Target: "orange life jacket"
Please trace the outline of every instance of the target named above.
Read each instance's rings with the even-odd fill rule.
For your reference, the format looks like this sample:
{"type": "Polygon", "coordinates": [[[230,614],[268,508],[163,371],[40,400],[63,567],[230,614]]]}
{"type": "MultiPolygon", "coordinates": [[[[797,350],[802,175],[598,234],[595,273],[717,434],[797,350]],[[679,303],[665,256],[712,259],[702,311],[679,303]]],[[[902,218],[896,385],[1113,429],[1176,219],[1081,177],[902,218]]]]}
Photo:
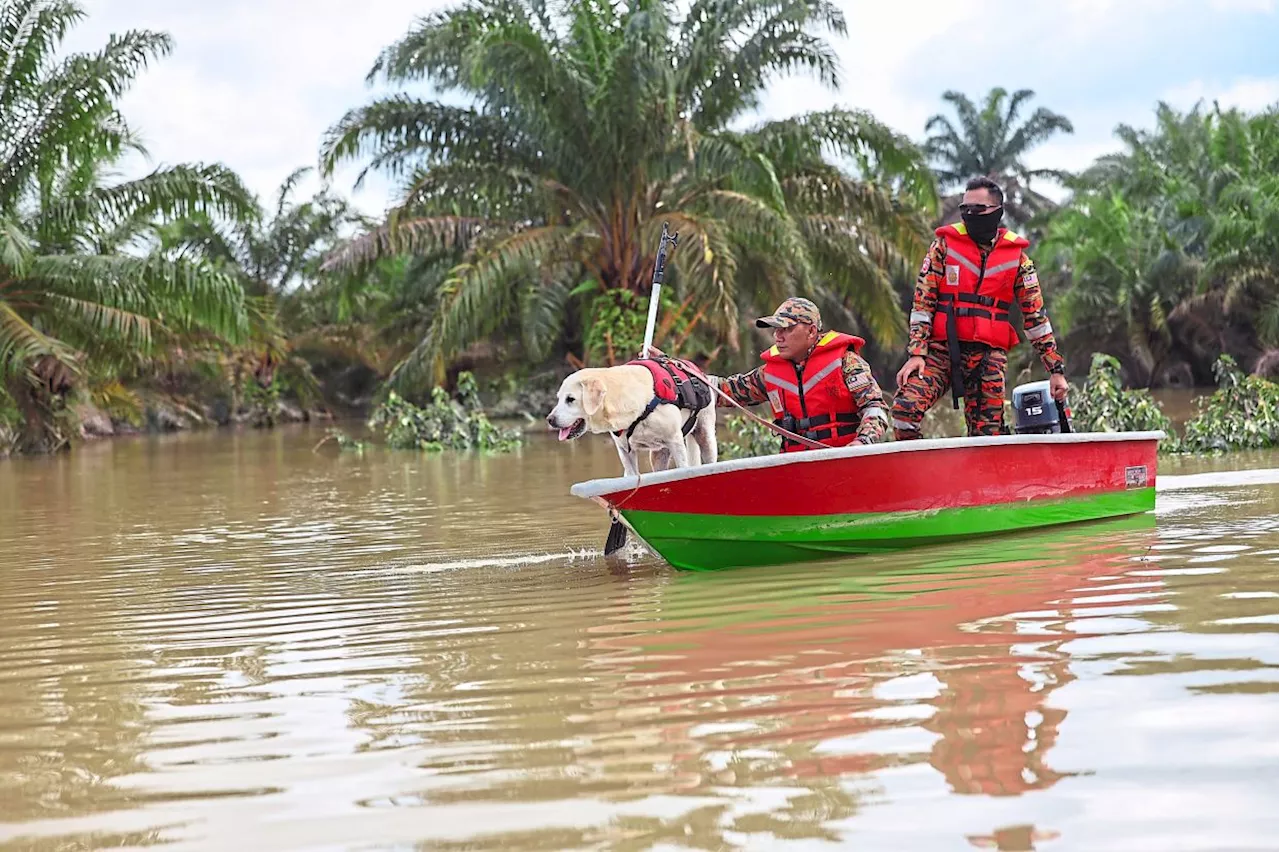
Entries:
{"type": "Polygon", "coordinates": [[[983,343],[1006,351],[1018,344],[1018,337],[1008,317],[1014,297],[1014,283],[1017,276],[1023,249],[1030,244],[1025,238],[1003,228],[998,231],[992,248],[985,256],[967,232],[963,222],[937,227],[935,235],[945,238],[947,247],[944,281],[939,288],[937,308],[933,316],[931,336],[935,340],[949,340],[948,326],[953,320],[956,341],[983,343]]]}
{"type": "MultiPolygon", "coordinates": [[[[832,447],[846,446],[854,441],[859,423],[852,395],[845,384],[841,364],[846,352],[851,346],[856,354],[866,342],[862,338],[830,330],[822,335],[802,367],[794,362],[779,356],[776,346],[762,353],[764,381],[775,416],[774,424],[810,439],[832,447]]],[[[808,449],[804,445],[784,437],[781,451],[786,452],[808,449]]]]}

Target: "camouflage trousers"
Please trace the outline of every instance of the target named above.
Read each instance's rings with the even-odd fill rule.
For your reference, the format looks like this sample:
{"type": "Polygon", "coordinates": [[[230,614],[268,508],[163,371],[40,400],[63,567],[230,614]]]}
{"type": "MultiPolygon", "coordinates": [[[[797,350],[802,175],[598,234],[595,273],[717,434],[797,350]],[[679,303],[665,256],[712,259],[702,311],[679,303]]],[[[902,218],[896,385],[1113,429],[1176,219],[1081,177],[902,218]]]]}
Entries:
{"type": "MultiPolygon", "coordinates": [[[[1007,351],[981,344],[961,342],[961,351],[965,417],[969,436],[1000,434],[1002,430],[1007,351]]],[[[892,423],[896,440],[908,440],[921,438],[921,422],[926,412],[951,389],[950,353],[945,341],[930,341],[923,372],[913,374],[895,394],[892,409],[892,423]]]]}

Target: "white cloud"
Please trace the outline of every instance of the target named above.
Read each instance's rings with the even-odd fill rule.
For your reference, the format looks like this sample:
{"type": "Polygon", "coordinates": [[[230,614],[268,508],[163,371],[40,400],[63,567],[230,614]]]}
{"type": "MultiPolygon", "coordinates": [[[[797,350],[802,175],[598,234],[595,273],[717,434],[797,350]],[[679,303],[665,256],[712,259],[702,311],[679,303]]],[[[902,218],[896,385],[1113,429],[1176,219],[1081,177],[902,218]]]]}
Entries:
{"type": "Polygon", "coordinates": [[[1277,0],[1209,0],[1210,10],[1216,14],[1225,14],[1241,12],[1261,13],[1263,14],[1275,12],[1278,5],[1277,0]]]}
{"type": "MultiPolygon", "coordinates": [[[[846,8],[848,38],[833,41],[841,66],[841,90],[835,94],[809,78],[800,76],[780,80],[770,87],[761,105],[761,112],[770,119],[838,106],[868,110],[884,123],[913,137],[918,137],[928,117],[938,111],[937,95],[926,98],[908,95],[904,90],[904,77],[923,60],[930,61],[923,45],[961,29],[974,13],[969,4],[918,0],[899,0],[893,3],[858,3],[846,8]]],[[[940,81],[939,92],[946,86],[940,81]]]]}
{"type": "MultiPolygon", "coordinates": [[[[1077,133],[1053,139],[1029,156],[1031,166],[1076,169],[1117,146],[1111,134],[1118,122],[1144,126],[1160,97],[1186,108],[1199,97],[1253,109],[1276,100],[1277,78],[1223,76],[1224,80],[1162,80],[1142,86],[1131,80],[1076,84],[1080,71],[1105,69],[1109,53],[1195,49],[1162,42],[1154,27],[1172,15],[1203,14],[1205,0],[1069,0],[1012,8],[992,0],[895,0],[891,4],[844,0],[849,37],[833,41],[842,66],[842,89],[834,94],[807,77],[783,79],[768,89],[759,111],[769,119],[835,106],[863,108],[913,139],[921,139],[926,118],[942,110],[941,92],[952,87],[976,95],[994,84],[1038,90],[1033,106],[1044,105],[1070,115],[1077,133]]],[[[166,0],[88,0],[89,19],[71,32],[70,47],[96,50],[111,33],[132,27],[169,31],[175,42],[173,54],[146,71],[122,103],[126,116],[144,136],[156,162],[222,161],[239,172],[264,201],[270,199],[281,180],[298,166],[315,165],[324,132],[349,109],[364,104],[381,90],[366,88],[363,78],[380,50],[404,34],[414,19],[455,3],[451,0],[367,0],[356,7],[344,0],[224,0],[215,3],[166,0]]],[[[362,191],[351,193],[355,167],[339,171],[333,183],[369,213],[382,212],[388,200],[389,184],[375,175],[362,191]]],[[[1210,0],[1215,14],[1274,14],[1276,0],[1210,0]]]]}
{"type": "Polygon", "coordinates": [[[1216,101],[1224,109],[1235,107],[1247,111],[1257,111],[1277,102],[1280,97],[1280,78],[1241,77],[1219,86],[1199,79],[1168,89],[1162,97],[1172,106],[1181,110],[1191,109],[1198,101],[1204,101],[1206,107],[1216,101]]]}
{"type": "MultiPolygon", "coordinates": [[[[1050,6],[1031,6],[1019,11],[1015,62],[987,61],[991,53],[974,22],[1008,10],[997,4],[959,4],[937,0],[896,0],[891,4],[860,3],[848,9],[849,38],[834,43],[842,65],[842,91],[835,95],[806,79],[789,79],[773,86],[762,104],[761,113],[772,118],[836,106],[865,108],[891,127],[918,141],[923,138],[926,120],[937,113],[952,114],[940,96],[946,89],[958,89],[975,99],[991,85],[1003,85],[1010,90],[1038,86],[1018,77],[1021,58],[1032,58],[1028,70],[1091,55],[1100,36],[1114,36],[1116,26],[1126,27],[1135,46],[1146,31],[1134,24],[1154,14],[1163,14],[1169,6],[1161,0],[1069,0],[1050,6]]],[[[1130,117],[1118,112],[1092,120],[1071,115],[1077,132],[1056,137],[1028,156],[1031,167],[1075,170],[1088,165],[1097,156],[1115,149],[1111,134],[1116,122],[1130,117]]],[[[1030,105],[1063,111],[1040,91],[1030,105]]],[[[1051,184],[1041,183],[1038,189],[1059,200],[1065,193],[1051,184]]]]}
{"type": "MultiPolygon", "coordinates": [[[[110,33],[131,29],[150,29],[170,33],[174,51],[143,73],[121,102],[123,113],[143,137],[155,164],[197,161],[227,163],[267,202],[283,179],[297,167],[317,165],[323,133],[349,109],[367,102],[376,92],[363,81],[380,50],[403,35],[414,19],[446,4],[441,0],[368,0],[357,15],[350,4],[336,0],[274,3],[230,0],[214,3],[175,3],[168,0],[100,0],[88,8],[90,15],[68,38],[68,49],[93,50],[102,47],[110,33]]],[[[354,200],[371,213],[383,210],[388,185],[373,178],[365,190],[354,194],[354,200]]],[[[334,186],[349,192],[356,169],[345,169],[335,175],[334,186]]],[[[313,180],[303,184],[304,190],[319,185],[313,180]]],[[[133,169],[144,171],[144,164],[134,162],[133,169]]]]}

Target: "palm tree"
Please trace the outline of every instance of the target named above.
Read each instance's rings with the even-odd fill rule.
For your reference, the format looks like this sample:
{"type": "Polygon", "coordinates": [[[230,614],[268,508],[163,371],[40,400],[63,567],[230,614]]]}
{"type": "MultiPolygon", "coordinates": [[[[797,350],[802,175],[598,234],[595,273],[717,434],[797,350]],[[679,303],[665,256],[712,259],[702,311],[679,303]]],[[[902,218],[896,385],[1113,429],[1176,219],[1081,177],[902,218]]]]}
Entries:
{"type": "Polygon", "coordinates": [[[174,223],[167,238],[165,251],[171,257],[198,257],[221,263],[234,270],[241,280],[247,294],[254,297],[283,296],[302,279],[314,278],[326,253],[342,236],[344,228],[366,223],[346,201],[323,188],[305,201],[294,200],[299,182],[314,170],[304,166],[291,173],[280,186],[269,210],[255,204],[250,216],[221,221],[210,215],[189,216],[174,223]]]}
{"type": "Polygon", "coordinates": [[[1197,106],[1185,114],[1160,103],[1152,131],[1121,125],[1115,130],[1125,150],[1100,158],[1072,184],[1076,191],[1072,204],[1051,222],[1047,250],[1057,250],[1071,285],[1060,289],[1064,323],[1073,314],[1089,321],[1088,334],[1101,337],[1125,327],[1128,353],[1141,369],[1139,382],[1159,382],[1158,369],[1167,358],[1178,360],[1197,382],[1212,382],[1212,364],[1226,351],[1243,363],[1252,363],[1276,348],[1276,281],[1280,279],[1278,227],[1280,196],[1280,149],[1276,106],[1252,115],[1197,106]]]}
{"type": "Polygon", "coordinates": [[[205,264],[125,254],[116,251],[142,221],[211,209],[232,217],[244,212],[246,195],[236,176],[220,166],[180,166],[156,171],[146,177],[109,186],[103,183],[103,167],[137,142],[113,103],[146,64],[170,50],[167,36],[140,30],[112,36],[99,52],[52,59],[67,32],[84,14],[71,2],[14,0],[0,4],[0,379],[22,415],[22,450],[52,450],[66,443],[57,425],[59,406],[89,361],[123,361],[146,356],[168,341],[185,334],[212,334],[235,339],[245,328],[243,293],[235,280],[205,264]]]}
{"type": "Polygon", "coordinates": [[[1124,344],[1139,370],[1138,382],[1149,386],[1174,350],[1169,318],[1175,308],[1193,293],[1199,267],[1193,258],[1188,257],[1151,209],[1131,206],[1120,193],[1101,191],[1077,198],[1052,220],[1049,238],[1040,246],[1045,256],[1071,266],[1071,284],[1054,290],[1061,293],[1054,306],[1054,317],[1064,332],[1079,327],[1095,341],[1106,340],[1110,336],[1124,344]]]}
{"type": "MultiPolygon", "coordinates": [[[[233,398],[232,409],[238,408],[242,381],[251,376],[262,390],[271,390],[279,369],[285,370],[291,389],[303,395],[315,395],[315,381],[306,362],[294,353],[297,338],[313,335],[316,330],[305,325],[290,326],[286,314],[288,302],[317,279],[322,258],[338,243],[346,228],[367,223],[343,200],[324,188],[305,201],[294,200],[298,184],[312,169],[303,167],[290,174],[279,188],[269,211],[255,205],[250,216],[222,220],[210,215],[189,216],[161,229],[158,253],[169,260],[200,259],[232,274],[246,293],[248,332],[244,344],[232,351],[226,361],[233,398]]],[[[263,410],[258,419],[266,426],[273,420],[273,411],[263,410]]]]}
{"type": "Polygon", "coordinates": [[[865,113],[837,109],[735,131],[728,128],[755,106],[769,77],[807,67],[829,86],[837,79],[835,56],[816,30],[845,33],[844,16],[827,0],[696,0],[682,19],[673,20],[674,3],[638,0],[628,6],[571,0],[554,12],[541,0],[476,0],[425,19],[379,57],[368,77],[404,85],[424,81],[470,99],[470,107],[395,95],[351,111],[331,129],[321,154],[325,171],[353,159],[405,181],[404,195],[383,226],[348,245],[332,263],[349,268],[404,251],[430,258],[460,257],[439,287],[438,307],[426,335],[394,375],[397,380],[442,368],[443,357],[477,338],[515,325],[563,336],[566,320],[591,314],[591,294],[648,293],[661,224],[667,221],[682,239],[668,266],[667,281],[695,308],[704,326],[736,348],[740,312],[761,309],[782,291],[806,293],[846,308],[863,329],[887,339],[904,331],[888,273],[921,250],[922,215],[934,202],[930,177],[916,148],[865,113]],[[826,156],[853,158],[865,171],[903,176],[908,192],[901,196],[831,166],[826,156]]]}
{"type": "Polygon", "coordinates": [[[1023,159],[1030,150],[1060,132],[1074,133],[1073,126],[1067,118],[1044,107],[1037,108],[1029,118],[1019,124],[1020,109],[1036,94],[1031,90],[1023,89],[1010,94],[999,86],[989,92],[981,110],[965,95],[956,91],[946,91],[941,97],[955,108],[958,126],[942,113],[932,116],[925,125],[927,137],[924,149],[932,165],[942,193],[953,193],[944,199],[942,221],[952,221],[961,197],[957,191],[973,176],[986,176],[1000,184],[1004,192],[1006,217],[1015,227],[1024,225],[1037,215],[1052,210],[1055,204],[1029,186],[1033,179],[1064,180],[1065,175],[1057,170],[1028,168],[1023,159]]]}

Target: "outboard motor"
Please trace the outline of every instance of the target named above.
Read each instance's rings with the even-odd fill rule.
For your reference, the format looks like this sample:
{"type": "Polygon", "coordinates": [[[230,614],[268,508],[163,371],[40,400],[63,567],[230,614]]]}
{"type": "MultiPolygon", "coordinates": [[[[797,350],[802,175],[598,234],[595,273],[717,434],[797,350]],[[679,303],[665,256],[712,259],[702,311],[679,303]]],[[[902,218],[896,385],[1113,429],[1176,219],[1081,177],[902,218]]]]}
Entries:
{"type": "Polygon", "coordinates": [[[1014,412],[1014,433],[1019,434],[1047,434],[1071,432],[1070,413],[1066,405],[1053,399],[1050,390],[1050,384],[1048,380],[1018,385],[1013,392],[1012,405],[1014,412]]]}

